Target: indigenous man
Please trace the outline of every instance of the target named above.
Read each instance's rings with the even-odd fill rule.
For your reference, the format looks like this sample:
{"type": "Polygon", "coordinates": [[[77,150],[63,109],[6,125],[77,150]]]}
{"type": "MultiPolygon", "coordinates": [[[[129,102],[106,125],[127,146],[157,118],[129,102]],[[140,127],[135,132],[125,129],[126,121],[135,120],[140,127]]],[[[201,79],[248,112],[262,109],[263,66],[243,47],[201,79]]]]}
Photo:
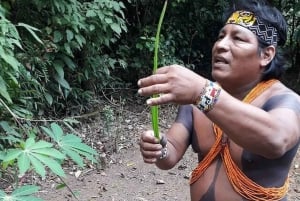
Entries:
{"type": "Polygon", "coordinates": [[[199,163],[192,173],[190,181],[191,201],[240,201],[244,200],[259,201],[286,201],[288,189],[288,175],[291,164],[296,153],[300,142],[300,99],[298,95],[279,81],[284,69],[284,61],[278,50],[278,46],[284,45],[287,35],[287,25],[281,13],[275,8],[263,1],[253,0],[238,1],[227,17],[226,22],[221,30],[212,50],[212,76],[215,82],[209,80],[179,65],[172,65],[159,68],[155,74],[139,80],[139,94],[145,96],[161,94],[158,98],[151,98],[147,100],[147,105],[158,105],[168,103],[176,103],[181,105],[175,122],[160,141],[155,138],[152,131],[145,131],[140,138],[140,149],[145,163],[153,163],[161,169],[169,169],[175,166],[190,145],[198,155],[199,163]]]}

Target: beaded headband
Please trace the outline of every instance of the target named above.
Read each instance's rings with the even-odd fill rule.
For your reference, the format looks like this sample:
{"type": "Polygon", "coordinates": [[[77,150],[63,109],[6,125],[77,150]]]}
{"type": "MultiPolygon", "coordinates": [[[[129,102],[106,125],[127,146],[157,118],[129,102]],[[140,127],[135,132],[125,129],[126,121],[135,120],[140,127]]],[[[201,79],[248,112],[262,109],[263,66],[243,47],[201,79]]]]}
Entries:
{"type": "Polygon", "coordinates": [[[248,29],[265,42],[270,45],[277,45],[277,31],[275,27],[271,26],[268,25],[261,21],[259,17],[255,16],[254,13],[247,11],[235,11],[229,18],[226,23],[227,24],[236,24],[244,27],[248,29]]]}

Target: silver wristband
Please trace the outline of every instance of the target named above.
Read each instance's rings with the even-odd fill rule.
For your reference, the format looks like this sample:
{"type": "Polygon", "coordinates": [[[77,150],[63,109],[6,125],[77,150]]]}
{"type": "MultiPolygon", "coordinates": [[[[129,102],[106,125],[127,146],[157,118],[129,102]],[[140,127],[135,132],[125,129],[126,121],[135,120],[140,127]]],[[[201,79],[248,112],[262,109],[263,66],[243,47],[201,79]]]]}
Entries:
{"type": "Polygon", "coordinates": [[[166,158],[168,154],[167,146],[166,146],[162,148],[161,151],[161,156],[158,158],[161,160],[166,158]]]}

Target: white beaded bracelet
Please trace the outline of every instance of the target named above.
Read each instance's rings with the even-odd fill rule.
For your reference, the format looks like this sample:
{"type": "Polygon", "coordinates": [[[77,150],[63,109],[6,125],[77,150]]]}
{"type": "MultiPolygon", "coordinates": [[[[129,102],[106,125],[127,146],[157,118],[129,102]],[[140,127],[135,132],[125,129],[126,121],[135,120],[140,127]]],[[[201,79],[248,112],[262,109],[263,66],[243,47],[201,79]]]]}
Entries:
{"type": "Polygon", "coordinates": [[[200,93],[195,103],[195,104],[199,110],[200,109],[202,112],[206,113],[213,109],[213,108],[217,101],[221,91],[221,87],[217,84],[209,80],[207,80],[205,86],[201,92],[200,93]]]}

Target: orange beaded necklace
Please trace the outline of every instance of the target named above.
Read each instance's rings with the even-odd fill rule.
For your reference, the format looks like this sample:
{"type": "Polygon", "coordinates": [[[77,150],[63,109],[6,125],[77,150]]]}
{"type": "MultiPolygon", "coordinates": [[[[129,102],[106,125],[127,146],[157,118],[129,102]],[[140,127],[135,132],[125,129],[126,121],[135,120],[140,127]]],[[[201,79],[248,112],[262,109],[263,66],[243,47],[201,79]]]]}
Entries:
{"type": "MultiPolygon", "coordinates": [[[[222,141],[223,136],[223,132],[215,123],[213,126],[214,132],[216,136],[216,140],[214,144],[208,153],[205,157],[192,172],[192,175],[190,181],[190,185],[197,181],[215,158],[219,154],[220,154],[224,164],[228,178],[233,187],[237,193],[248,200],[263,201],[276,201],[280,200],[287,194],[289,183],[287,178],[283,186],[278,188],[265,188],[257,184],[246,176],[239,168],[235,163],[230,155],[229,144],[222,141]]],[[[250,103],[263,92],[278,80],[272,79],[272,80],[261,82],[249,92],[247,96],[244,98],[243,102],[250,103]]]]}

